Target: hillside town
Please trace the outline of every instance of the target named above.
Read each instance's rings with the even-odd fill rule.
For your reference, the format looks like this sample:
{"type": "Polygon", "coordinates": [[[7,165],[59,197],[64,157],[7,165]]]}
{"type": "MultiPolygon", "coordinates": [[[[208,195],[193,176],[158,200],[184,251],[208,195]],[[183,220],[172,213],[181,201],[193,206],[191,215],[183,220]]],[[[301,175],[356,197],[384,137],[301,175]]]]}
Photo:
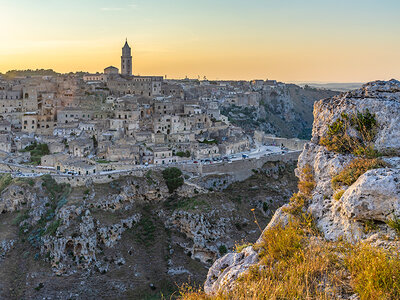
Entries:
{"type": "MultiPolygon", "coordinates": [[[[232,159],[237,152],[242,159],[247,157],[241,153],[255,149],[266,138],[265,134],[256,131],[250,134],[240,127],[229,122],[230,117],[222,114],[220,110],[232,107],[243,108],[245,112],[260,105],[262,92],[270,94],[285,85],[272,80],[236,81],[217,81],[185,79],[181,80],[167,80],[160,76],[132,76],[133,66],[131,49],[127,41],[122,49],[121,70],[113,66],[106,67],[103,73],[89,74],[70,73],[66,74],[0,77],[0,158],[4,163],[39,166],[70,175],[89,175],[109,171],[133,168],[139,165],[163,165],[189,162],[194,163],[210,163],[232,159]]],[[[282,147],[287,144],[276,142],[271,136],[270,144],[282,147]]],[[[247,116],[243,112],[235,116],[246,120],[247,116]]]]}

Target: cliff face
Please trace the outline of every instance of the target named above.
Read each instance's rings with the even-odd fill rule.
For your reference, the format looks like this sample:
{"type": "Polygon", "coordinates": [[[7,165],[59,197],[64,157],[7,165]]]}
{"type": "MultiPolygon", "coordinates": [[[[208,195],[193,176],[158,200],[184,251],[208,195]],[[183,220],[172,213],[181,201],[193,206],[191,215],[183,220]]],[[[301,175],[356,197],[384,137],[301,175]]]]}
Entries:
{"type": "Polygon", "coordinates": [[[338,92],[327,90],[309,88],[305,88],[292,84],[282,84],[276,87],[260,91],[259,107],[226,107],[222,109],[222,113],[230,118],[231,122],[238,125],[249,133],[259,130],[281,137],[286,137],[290,138],[295,137],[303,139],[310,139],[313,120],[312,108],[315,102],[321,99],[334,96],[338,94],[338,92]]]}
{"type": "Polygon", "coordinates": [[[185,184],[173,194],[169,193],[161,173],[149,170],[144,177],[127,176],[106,184],[88,184],[82,187],[73,187],[63,184],[58,184],[49,176],[33,179],[12,178],[8,174],[0,178],[0,299],[26,298],[31,299],[86,299],[99,298],[140,299],[170,294],[176,290],[176,283],[183,283],[188,281],[203,282],[208,269],[215,260],[225,254],[237,241],[257,238],[259,233],[251,208],[264,227],[275,210],[284,203],[296,188],[296,179],[294,175],[295,161],[286,163],[280,162],[268,162],[245,181],[228,184],[229,179],[220,175],[185,180],[185,184]]]}
{"type": "MultiPolygon", "coordinates": [[[[314,119],[311,142],[306,144],[299,158],[296,174],[300,179],[300,192],[292,199],[292,203],[278,209],[264,232],[279,224],[286,226],[294,216],[295,208],[303,214],[311,214],[314,223],[325,241],[336,241],[342,239],[354,244],[360,241],[385,248],[400,247],[394,228],[399,223],[400,206],[400,82],[395,80],[370,82],[360,89],[316,102],[314,106],[314,119]],[[313,180],[304,181],[306,171],[313,180]],[[305,191],[308,183],[309,195],[305,191]],[[299,207],[299,199],[303,201],[299,207]]],[[[230,253],[215,262],[209,271],[205,286],[205,293],[214,294],[222,290],[229,290],[237,283],[237,279],[246,273],[250,267],[258,264],[260,259],[257,247],[250,246],[237,253],[230,253]]]]}

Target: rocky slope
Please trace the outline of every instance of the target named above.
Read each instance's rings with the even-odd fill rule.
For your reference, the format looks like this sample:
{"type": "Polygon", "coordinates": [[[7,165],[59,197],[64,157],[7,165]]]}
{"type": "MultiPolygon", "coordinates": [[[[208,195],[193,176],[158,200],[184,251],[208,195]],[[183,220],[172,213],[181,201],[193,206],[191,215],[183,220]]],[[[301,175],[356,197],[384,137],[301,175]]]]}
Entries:
{"type": "Polygon", "coordinates": [[[200,179],[184,185],[171,195],[161,174],[149,171],[144,177],[128,176],[107,184],[89,184],[84,187],[72,188],[64,184],[57,184],[51,177],[45,176],[39,179],[13,179],[5,174],[0,180],[0,299],[110,299],[141,299],[174,292],[179,284],[186,282],[204,282],[208,268],[215,260],[223,255],[238,242],[242,243],[257,237],[260,232],[254,221],[254,215],[260,220],[260,226],[264,226],[278,207],[285,203],[296,187],[296,179],[294,175],[295,162],[289,163],[270,162],[254,172],[253,176],[243,182],[237,182],[227,186],[223,178],[204,178],[204,186],[212,185],[209,190],[199,187],[200,179]]]}
{"type": "MultiPolygon", "coordinates": [[[[343,240],[355,245],[360,242],[398,253],[400,246],[398,236],[400,229],[400,82],[395,80],[370,82],[357,90],[319,101],[314,106],[314,119],[311,143],[307,144],[299,158],[296,173],[300,180],[300,192],[291,199],[291,203],[277,210],[258,242],[268,246],[268,240],[262,239],[267,232],[279,224],[286,226],[297,216],[312,216],[314,224],[320,232],[320,236],[309,237],[308,243],[313,239],[326,244],[331,242],[336,248],[340,247],[334,241],[343,240]]],[[[216,261],[209,271],[203,290],[208,294],[215,294],[222,291],[227,291],[240,284],[237,279],[247,274],[252,267],[257,266],[261,269],[259,246],[250,246],[237,253],[230,253],[216,261]]],[[[349,295],[343,292],[336,294],[331,290],[327,295],[334,298],[369,299],[353,286],[354,282],[347,270],[345,280],[349,281],[349,295]]],[[[400,291],[393,288],[382,298],[393,299],[400,291]]],[[[400,278],[393,275],[391,281],[400,282],[400,278]]],[[[377,276],[372,279],[377,282],[381,279],[377,276]]],[[[343,253],[338,256],[336,262],[343,257],[343,253]]],[[[326,283],[317,289],[327,288],[326,283]]],[[[362,289],[367,290],[367,281],[362,289]]]]}
{"type": "Polygon", "coordinates": [[[313,120],[312,108],[315,102],[321,99],[334,96],[338,94],[338,92],[327,90],[311,88],[302,88],[293,84],[281,84],[279,86],[259,92],[260,96],[259,107],[228,107],[223,109],[222,113],[227,116],[235,124],[246,130],[250,133],[259,130],[281,137],[286,137],[290,138],[295,137],[303,139],[310,139],[313,120]]]}

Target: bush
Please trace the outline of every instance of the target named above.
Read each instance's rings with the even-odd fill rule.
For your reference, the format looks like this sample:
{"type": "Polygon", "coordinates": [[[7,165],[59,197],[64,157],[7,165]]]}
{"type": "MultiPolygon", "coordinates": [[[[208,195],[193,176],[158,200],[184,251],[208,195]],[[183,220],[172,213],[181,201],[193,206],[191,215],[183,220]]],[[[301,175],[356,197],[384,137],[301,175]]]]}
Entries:
{"type": "Polygon", "coordinates": [[[298,184],[299,192],[308,198],[312,198],[312,192],[315,187],[315,182],[314,177],[311,166],[307,164],[302,169],[300,173],[300,180],[298,184]]]}
{"type": "Polygon", "coordinates": [[[312,198],[312,192],[315,187],[315,183],[314,176],[312,171],[312,167],[309,165],[305,165],[302,169],[300,173],[300,179],[298,185],[299,192],[294,194],[293,195],[290,200],[288,208],[285,208],[285,211],[294,215],[300,215],[303,207],[306,205],[307,201],[312,198]]]}
{"type": "Polygon", "coordinates": [[[172,193],[181,186],[183,185],[184,181],[181,170],[175,167],[171,167],[173,168],[168,168],[164,170],[163,170],[162,174],[168,188],[170,194],[171,193],[172,193]]]}
{"type": "Polygon", "coordinates": [[[227,247],[224,245],[220,245],[218,249],[221,256],[226,254],[227,252],[227,247]]]}
{"type": "Polygon", "coordinates": [[[333,189],[338,189],[344,186],[349,186],[353,184],[359,177],[369,170],[374,169],[381,168],[386,166],[385,162],[380,159],[357,158],[352,161],[337,175],[333,177],[331,182],[333,189]]]}
{"type": "Polygon", "coordinates": [[[330,125],[328,125],[328,130],[326,135],[321,138],[320,144],[324,146],[330,151],[345,154],[353,154],[357,156],[376,157],[380,154],[373,148],[373,142],[375,138],[378,126],[375,116],[375,114],[371,114],[367,108],[363,113],[357,111],[356,113],[349,115],[343,112],[340,117],[330,125]],[[356,130],[357,136],[352,136],[348,133],[352,130],[356,130]]]}
{"type": "Polygon", "coordinates": [[[37,144],[35,141],[34,143],[24,148],[21,152],[30,152],[31,156],[30,158],[30,162],[36,165],[40,165],[42,156],[50,154],[50,152],[47,144],[37,144]]]}
{"type": "Polygon", "coordinates": [[[176,156],[189,158],[191,155],[190,150],[189,152],[188,150],[184,152],[180,151],[176,153],[176,156]]]}
{"type": "Polygon", "coordinates": [[[396,216],[394,216],[394,217],[386,221],[386,224],[390,227],[396,231],[397,235],[399,235],[400,237],[400,218],[396,216]]]}

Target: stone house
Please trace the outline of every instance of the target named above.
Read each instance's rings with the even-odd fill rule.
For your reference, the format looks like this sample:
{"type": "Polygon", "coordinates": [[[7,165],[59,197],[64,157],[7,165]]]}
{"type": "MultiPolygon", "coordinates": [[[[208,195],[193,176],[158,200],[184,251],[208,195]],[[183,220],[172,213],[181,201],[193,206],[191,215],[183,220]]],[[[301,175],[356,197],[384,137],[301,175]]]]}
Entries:
{"type": "Polygon", "coordinates": [[[154,164],[160,165],[176,162],[176,157],[175,159],[172,155],[172,150],[167,147],[155,147],[153,148],[154,158],[154,164]]]}
{"type": "Polygon", "coordinates": [[[86,157],[91,154],[94,149],[93,140],[90,138],[78,138],[69,142],[69,151],[73,156],[80,157],[86,157]]]}
{"type": "Polygon", "coordinates": [[[67,173],[70,172],[77,175],[95,175],[97,170],[96,165],[86,160],[82,160],[66,159],[67,160],[58,161],[55,163],[55,167],[57,171],[59,171],[63,173],[67,173]]]}

